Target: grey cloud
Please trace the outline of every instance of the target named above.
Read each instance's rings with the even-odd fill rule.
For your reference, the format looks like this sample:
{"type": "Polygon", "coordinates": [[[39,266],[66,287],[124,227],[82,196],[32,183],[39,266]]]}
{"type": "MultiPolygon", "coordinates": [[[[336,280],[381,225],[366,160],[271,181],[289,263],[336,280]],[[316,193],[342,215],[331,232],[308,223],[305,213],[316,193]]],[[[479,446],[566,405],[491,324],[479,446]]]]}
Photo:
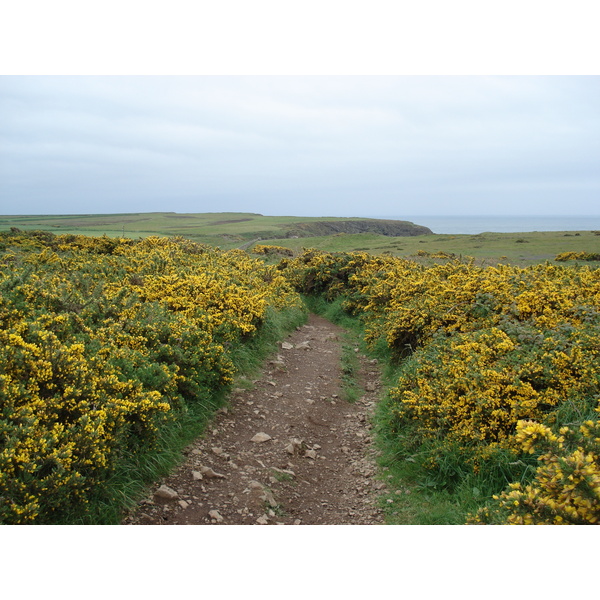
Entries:
{"type": "Polygon", "coordinates": [[[0,213],[75,212],[114,212],[116,205],[122,210],[242,210],[272,214],[390,214],[414,200],[427,214],[482,210],[481,197],[484,193],[496,213],[545,213],[550,203],[564,212],[574,208],[587,214],[598,211],[600,130],[599,77],[361,77],[0,77],[0,213]]]}

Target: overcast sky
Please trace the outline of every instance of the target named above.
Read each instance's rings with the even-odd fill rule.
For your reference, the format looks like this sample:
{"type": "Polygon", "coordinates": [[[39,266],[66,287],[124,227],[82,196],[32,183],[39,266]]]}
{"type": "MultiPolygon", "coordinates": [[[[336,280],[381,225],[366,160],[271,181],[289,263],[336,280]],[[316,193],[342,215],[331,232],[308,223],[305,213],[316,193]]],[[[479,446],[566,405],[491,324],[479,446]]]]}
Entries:
{"type": "Polygon", "coordinates": [[[165,76],[1,76],[0,81],[0,214],[47,214],[158,211],[195,212],[241,211],[275,215],[338,216],[464,215],[600,215],[600,76],[512,76],[336,76],[165,76]]]}

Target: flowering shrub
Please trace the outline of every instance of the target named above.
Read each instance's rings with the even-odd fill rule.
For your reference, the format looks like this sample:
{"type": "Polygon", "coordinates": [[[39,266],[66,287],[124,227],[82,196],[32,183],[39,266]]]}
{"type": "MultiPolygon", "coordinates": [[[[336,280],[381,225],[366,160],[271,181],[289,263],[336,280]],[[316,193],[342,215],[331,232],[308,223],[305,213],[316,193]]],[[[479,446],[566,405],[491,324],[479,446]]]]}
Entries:
{"type": "Polygon", "coordinates": [[[577,428],[563,427],[556,434],[548,427],[532,421],[518,421],[516,441],[521,444],[522,450],[529,453],[539,452],[539,465],[530,484],[513,483],[502,494],[493,496],[495,503],[490,507],[484,507],[469,518],[469,523],[550,524],[598,524],[600,520],[600,425],[597,421],[587,420],[577,428]]]}
{"type": "Polygon", "coordinates": [[[434,252],[434,253],[428,251],[422,250],[418,250],[415,256],[422,257],[432,258],[447,259],[452,259],[456,258],[456,254],[443,251],[434,252]]]}
{"type": "Polygon", "coordinates": [[[253,253],[259,255],[272,255],[291,256],[295,255],[291,249],[279,246],[273,245],[268,245],[256,244],[252,250],[253,253]]]}
{"type": "Polygon", "coordinates": [[[231,383],[235,370],[230,352],[260,331],[268,311],[299,307],[301,301],[279,271],[240,251],[225,252],[182,239],[150,238],[139,241],[15,232],[0,236],[3,253],[0,260],[0,523],[55,523],[74,510],[81,510],[90,495],[113,471],[122,453],[152,447],[162,426],[193,404],[203,404],[231,383]]]}
{"type": "MultiPolygon", "coordinates": [[[[402,259],[393,259],[387,256],[374,256],[365,252],[345,253],[334,254],[309,248],[292,260],[283,259],[278,267],[297,290],[305,294],[323,294],[329,301],[340,295],[347,297],[355,295],[359,287],[352,278],[362,273],[365,278],[376,277],[380,271],[384,271],[392,266],[402,259]]],[[[347,308],[351,311],[358,308],[358,304],[348,303],[347,308]]],[[[401,261],[404,265],[419,268],[417,264],[407,261],[401,261]]]]}
{"type": "Polygon", "coordinates": [[[447,335],[495,326],[502,322],[528,323],[537,328],[554,327],[566,323],[575,326],[597,318],[600,305],[600,271],[587,268],[575,269],[550,265],[540,265],[524,269],[505,265],[484,268],[454,260],[428,267],[404,259],[369,255],[365,253],[346,253],[334,254],[312,250],[308,250],[291,261],[282,261],[281,267],[298,290],[307,294],[324,294],[328,300],[343,295],[346,299],[345,306],[349,312],[361,315],[365,323],[368,341],[374,342],[384,338],[389,347],[400,355],[428,342],[437,331],[447,335]]]}
{"type": "Polygon", "coordinates": [[[0,330],[0,404],[2,408],[0,458],[0,521],[5,523],[33,522],[51,520],[53,513],[75,502],[85,502],[85,494],[112,467],[112,456],[120,443],[150,438],[160,421],[171,408],[159,391],[146,390],[140,382],[124,378],[114,364],[106,363],[107,351],[90,354],[83,343],[62,341],[52,330],[53,323],[50,318],[21,324],[19,334],[0,330]]]}
{"type": "Polygon", "coordinates": [[[571,260],[596,261],[600,261],[600,253],[596,253],[580,252],[569,251],[569,252],[560,253],[555,257],[555,261],[564,262],[571,260]]]}
{"type": "Polygon", "coordinates": [[[484,449],[491,444],[515,448],[514,432],[516,424],[521,419],[541,420],[551,424],[557,421],[557,411],[567,402],[571,410],[586,414],[593,408],[594,399],[600,392],[600,328],[573,329],[567,332],[545,330],[543,339],[533,343],[520,344],[502,329],[492,327],[478,331],[437,338],[410,359],[396,386],[390,390],[390,398],[397,406],[396,413],[400,422],[412,425],[422,438],[443,438],[443,444],[455,442],[460,445],[484,449]]]}
{"type": "MultiPolygon", "coordinates": [[[[600,270],[587,267],[575,268],[547,264],[524,268],[502,265],[484,268],[450,258],[447,262],[427,267],[407,260],[357,253],[337,254],[308,250],[294,259],[279,265],[300,292],[321,295],[330,300],[342,295],[346,311],[359,316],[364,323],[366,340],[372,347],[385,346],[395,360],[404,358],[400,374],[386,401],[391,416],[386,420],[387,434],[397,436],[398,455],[420,456],[420,465],[426,470],[447,474],[476,474],[490,471],[493,461],[502,460],[499,479],[492,486],[523,475],[522,437],[517,423],[534,421],[554,435],[575,423],[590,422],[597,428],[597,417],[589,421],[600,395],[600,270]]],[[[565,456],[594,463],[589,469],[598,469],[598,452],[590,447],[594,439],[583,457],[575,451],[565,456]]],[[[556,446],[556,456],[572,450],[556,446]]]]}

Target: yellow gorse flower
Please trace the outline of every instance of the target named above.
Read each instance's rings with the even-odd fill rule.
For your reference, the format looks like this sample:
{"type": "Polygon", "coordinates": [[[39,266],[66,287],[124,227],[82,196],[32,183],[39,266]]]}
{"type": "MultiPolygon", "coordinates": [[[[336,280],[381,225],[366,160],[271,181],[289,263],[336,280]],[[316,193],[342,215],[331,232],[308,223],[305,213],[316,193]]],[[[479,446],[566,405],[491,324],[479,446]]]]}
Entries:
{"type": "Polygon", "coordinates": [[[228,349],[260,330],[269,310],[282,310],[301,306],[300,298],[277,269],[238,250],[226,252],[179,238],[148,238],[140,241],[38,233],[9,236],[4,240],[11,245],[0,258],[0,399],[0,523],[51,522],[69,507],[84,504],[91,491],[103,483],[125,449],[134,453],[139,446],[152,445],[162,424],[188,403],[203,402],[232,381],[235,369],[228,349]]]}
{"type": "Polygon", "coordinates": [[[450,260],[429,267],[407,260],[361,253],[332,253],[308,249],[294,259],[282,261],[282,268],[299,291],[332,299],[342,296],[345,309],[363,319],[368,344],[388,347],[397,358],[406,358],[400,377],[388,394],[395,420],[391,426],[403,437],[422,440],[433,454],[422,463],[424,468],[437,469],[437,455],[457,449],[470,459],[469,466],[476,472],[495,452],[535,455],[544,444],[549,447],[535,485],[524,493],[519,484],[503,498],[518,522],[596,522],[599,510],[596,501],[599,440],[596,421],[585,421],[580,433],[586,440],[585,450],[564,445],[573,428],[560,426],[565,413],[582,420],[596,406],[600,393],[600,270],[587,267],[574,268],[548,264],[525,268],[503,265],[485,268],[439,255],[450,260]],[[524,510],[530,494],[537,494],[546,514],[524,510]]]}

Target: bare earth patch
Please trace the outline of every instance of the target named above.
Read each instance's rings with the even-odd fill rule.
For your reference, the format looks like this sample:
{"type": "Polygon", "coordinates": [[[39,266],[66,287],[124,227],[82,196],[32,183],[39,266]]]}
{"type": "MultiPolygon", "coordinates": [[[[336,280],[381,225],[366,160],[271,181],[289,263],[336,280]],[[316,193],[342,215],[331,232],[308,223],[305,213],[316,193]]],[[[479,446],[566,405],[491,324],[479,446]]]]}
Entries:
{"type": "Polygon", "coordinates": [[[235,389],[228,408],[222,409],[204,437],[198,440],[186,450],[186,462],[157,486],[122,523],[132,524],[383,524],[383,513],[377,504],[377,496],[385,490],[385,484],[376,478],[375,458],[370,435],[370,418],[380,387],[380,376],[376,362],[360,355],[359,383],[365,394],[353,405],[341,398],[340,359],[343,330],[320,317],[312,314],[307,324],[292,333],[266,365],[252,389],[235,389]]]}

